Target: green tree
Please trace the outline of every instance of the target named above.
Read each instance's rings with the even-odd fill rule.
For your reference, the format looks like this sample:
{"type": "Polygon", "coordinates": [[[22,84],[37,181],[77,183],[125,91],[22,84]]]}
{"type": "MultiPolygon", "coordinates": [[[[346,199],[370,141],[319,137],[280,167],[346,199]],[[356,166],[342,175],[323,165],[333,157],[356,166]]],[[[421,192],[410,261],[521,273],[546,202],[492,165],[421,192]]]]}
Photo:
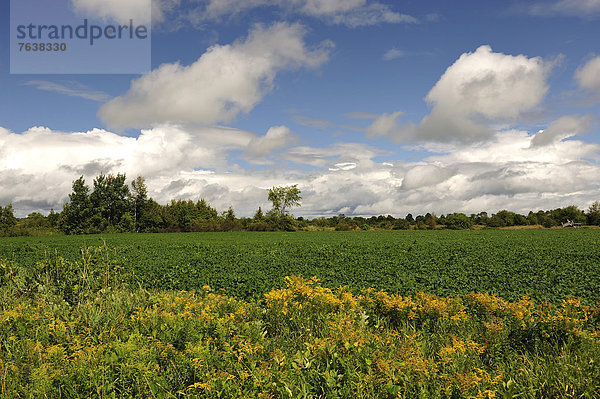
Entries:
{"type": "Polygon", "coordinates": [[[60,214],[55,212],[54,209],[51,209],[50,212],[47,217],[50,227],[55,228],[58,226],[59,218],[60,218],[60,214]]]}
{"type": "Polygon", "coordinates": [[[234,211],[233,207],[230,206],[227,211],[224,211],[222,217],[227,221],[232,222],[236,220],[235,212],[234,211]]]}
{"type": "Polygon", "coordinates": [[[198,212],[198,216],[200,219],[207,220],[214,220],[217,218],[218,214],[217,210],[209,205],[203,198],[196,203],[196,208],[198,212]]]}
{"type": "Polygon", "coordinates": [[[89,188],[85,183],[83,176],[73,182],[72,187],[72,192],[69,196],[69,203],[65,204],[61,215],[59,224],[64,232],[68,234],[81,234],[86,232],[90,228],[91,203],[89,195],[89,188]]]}
{"type": "Polygon", "coordinates": [[[165,207],[166,218],[170,229],[190,231],[192,225],[195,221],[200,219],[200,212],[192,200],[172,200],[170,204],[165,207]]]}
{"type": "Polygon", "coordinates": [[[40,229],[47,228],[51,227],[47,217],[38,212],[34,212],[29,214],[26,218],[20,220],[19,226],[28,229],[40,229]]]}
{"type": "Polygon", "coordinates": [[[273,206],[272,212],[279,216],[287,216],[292,207],[299,206],[302,198],[300,195],[301,193],[296,184],[291,186],[279,187],[274,187],[268,190],[268,200],[272,202],[273,206]]]}
{"type": "Polygon", "coordinates": [[[144,219],[144,213],[146,212],[148,204],[147,187],[145,183],[145,179],[141,176],[139,176],[131,182],[132,189],[131,192],[131,198],[133,213],[133,222],[135,231],[140,231],[140,221],[144,219]]]}
{"type": "Polygon", "coordinates": [[[406,230],[410,229],[410,223],[405,219],[399,218],[394,221],[392,229],[395,230],[406,230]]]}
{"type": "Polygon", "coordinates": [[[446,216],[446,227],[450,229],[456,230],[461,229],[468,229],[472,226],[472,222],[469,217],[462,213],[453,213],[446,216]]]}
{"type": "Polygon", "coordinates": [[[584,212],[575,206],[571,205],[566,207],[559,210],[561,220],[558,221],[561,223],[567,220],[567,219],[578,223],[586,223],[586,216],[584,212]]]}
{"type": "Polygon", "coordinates": [[[587,224],[590,225],[600,225],[600,201],[595,201],[589,208],[586,216],[587,218],[587,224]]]}
{"type": "Polygon", "coordinates": [[[164,207],[159,204],[151,198],[147,202],[143,214],[138,219],[137,228],[139,232],[154,232],[158,231],[162,228],[166,227],[163,219],[164,207]]]}
{"type": "Polygon", "coordinates": [[[435,214],[429,213],[428,212],[425,216],[425,224],[427,225],[428,229],[435,229],[436,227],[436,218],[435,214]]]}
{"type": "MultiPolygon", "coordinates": [[[[118,173],[117,176],[100,174],[94,181],[94,187],[93,191],[90,195],[90,199],[95,215],[94,219],[95,223],[104,222],[106,227],[115,227],[119,225],[124,215],[130,211],[130,204],[129,199],[131,195],[126,180],[125,174],[118,173]]],[[[105,226],[96,226],[102,229],[105,226]]]]}
{"type": "Polygon", "coordinates": [[[255,221],[261,221],[264,219],[264,215],[261,207],[260,206],[254,215],[253,218],[255,221]]]}
{"type": "Polygon", "coordinates": [[[7,206],[3,207],[0,206],[0,231],[6,232],[17,224],[17,219],[14,215],[14,210],[12,204],[8,204],[7,206]]]}

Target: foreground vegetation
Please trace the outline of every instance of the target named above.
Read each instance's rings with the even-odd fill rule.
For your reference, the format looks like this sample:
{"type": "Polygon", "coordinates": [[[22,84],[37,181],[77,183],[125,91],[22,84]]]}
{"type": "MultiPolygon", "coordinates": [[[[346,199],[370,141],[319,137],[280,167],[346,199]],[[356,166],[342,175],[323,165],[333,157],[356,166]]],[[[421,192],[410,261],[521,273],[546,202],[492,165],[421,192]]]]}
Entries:
{"type": "Polygon", "coordinates": [[[511,303],[487,292],[445,297],[419,292],[409,297],[367,288],[356,294],[343,287],[332,290],[322,286],[318,280],[287,276],[284,287],[270,291],[259,300],[245,301],[206,286],[196,291],[146,290],[121,283],[129,280],[129,269],[111,261],[107,248],[85,249],[79,262],[56,257],[27,266],[0,260],[0,395],[4,398],[37,397],[166,397],[247,398],[255,397],[470,398],[562,397],[593,398],[600,396],[600,308],[584,306],[576,298],[549,304],[524,297],[511,303]]]}

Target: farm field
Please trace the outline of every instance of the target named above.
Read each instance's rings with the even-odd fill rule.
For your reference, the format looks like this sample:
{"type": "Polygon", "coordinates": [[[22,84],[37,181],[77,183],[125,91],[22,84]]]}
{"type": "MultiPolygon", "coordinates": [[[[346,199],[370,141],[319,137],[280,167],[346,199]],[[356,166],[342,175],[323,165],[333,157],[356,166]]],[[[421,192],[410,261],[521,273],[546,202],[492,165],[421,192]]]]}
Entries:
{"type": "Polygon", "coordinates": [[[600,259],[598,230],[312,232],[308,233],[214,233],[0,238],[0,398],[44,397],[53,398],[109,397],[218,398],[590,398],[600,398],[600,310],[598,297],[600,259]]]}
{"type": "Polygon", "coordinates": [[[285,276],[318,277],[325,287],[334,288],[343,285],[355,293],[366,287],[407,295],[422,291],[443,296],[450,296],[476,291],[490,292],[508,300],[516,300],[527,294],[536,300],[557,301],[571,297],[581,297],[585,303],[593,304],[600,296],[600,230],[594,229],[565,230],[401,231],[343,232],[245,233],[118,234],[113,235],[0,238],[0,257],[25,265],[58,255],[68,260],[82,260],[81,248],[107,246],[112,262],[128,270],[129,283],[151,289],[192,290],[208,285],[242,299],[262,298],[264,293],[283,286],[285,276]]]}

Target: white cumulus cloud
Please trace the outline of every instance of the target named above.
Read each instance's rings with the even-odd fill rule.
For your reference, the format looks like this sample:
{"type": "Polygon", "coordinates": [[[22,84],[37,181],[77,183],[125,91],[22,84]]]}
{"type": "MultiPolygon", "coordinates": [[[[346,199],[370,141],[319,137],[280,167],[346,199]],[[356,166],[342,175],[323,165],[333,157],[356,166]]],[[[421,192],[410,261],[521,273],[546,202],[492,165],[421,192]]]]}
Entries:
{"type": "Polygon", "coordinates": [[[600,55],[590,60],[576,71],[575,77],[580,87],[587,90],[600,94],[600,55]]]}
{"type": "Polygon", "coordinates": [[[519,212],[560,207],[573,204],[585,208],[598,198],[600,167],[600,145],[574,140],[555,140],[552,145],[531,146],[536,136],[524,131],[513,130],[498,132],[488,142],[456,146],[446,145],[446,154],[430,156],[418,162],[396,160],[381,162],[376,159],[382,156],[391,157],[389,152],[358,143],[338,143],[328,147],[290,146],[277,140],[290,135],[286,128],[275,126],[265,135],[223,127],[191,128],[165,125],[141,131],[139,137],[124,137],[108,131],[96,129],[88,132],[60,132],[39,126],[17,134],[0,127],[0,204],[13,203],[20,217],[34,211],[59,210],[69,197],[72,181],[83,175],[89,185],[99,173],[126,173],[129,181],[140,174],[146,178],[150,196],[162,204],[174,199],[205,199],[221,211],[232,205],[239,216],[251,216],[258,207],[269,208],[266,188],[299,183],[303,198],[302,207],[294,212],[299,216],[391,214],[397,216],[412,214],[460,212],[470,213],[508,209],[519,212]],[[237,155],[254,152],[258,142],[275,151],[268,154],[258,151],[256,157],[268,157],[275,162],[255,171],[239,167],[237,155]]]}
{"type": "Polygon", "coordinates": [[[531,144],[532,147],[546,146],[573,136],[585,133],[589,130],[594,119],[593,115],[587,115],[583,116],[564,116],[553,122],[547,129],[537,133],[533,138],[531,144]]]}
{"type": "Polygon", "coordinates": [[[399,111],[389,114],[372,115],[365,113],[365,117],[375,119],[365,130],[368,138],[385,137],[395,142],[466,143],[480,142],[492,139],[495,133],[494,124],[509,124],[518,122],[523,115],[540,107],[548,91],[547,77],[555,62],[545,61],[539,57],[528,58],[525,54],[516,56],[493,52],[490,46],[484,45],[472,52],[462,54],[444,73],[427,95],[426,100],[431,106],[431,112],[423,118],[419,124],[399,121],[404,112],[399,111]]]}
{"type": "Polygon", "coordinates": [[[295,140],[295,136],[291,133],[290,129],[285,126],[276,126],[270,128],[264,137],[254,137],[249,143],[245,154],[251,158],[259,158],[285,147],[295,140]]]}
{"type": "Polygon", "coordinates": [[[367,138],[373,138],[384,137],[396,142],[400,142],[412,140],[416,133],[416,126],[411,123],[401,124],[399,119],[403,114],[402,110],[390,114],[384,113],[379,115],[375,115],[374,121],[366,128],[367,138]]]}
{"type": "Polygon", "coordinates": [[[318,49],[308,49],[303,39],[305,28],[299,24],[277,23],[269,27],[258,25],[253,28],[245,40],[239,40],[229,45],[217,45],[212,47],[192,65],[166,64],[132,82],[128,92],[106,103],[99,111],[99,115],[109,126],[117,128],[142,128],[164,123],[191,123],[210,124],[233,121],[240,113],[247,113],[255,107],[272,87],[274,79],[279,71],[304,67],[315,68],[327,61],[331,42],[324,42],[318,49]]]}
{"type": "Polygon", "coordinates": [[[486,122],[491,121],[516,121],[523,112],[531,110],[540,104],[548,91],[546,80],[550,66],[539,57],[529,58],[524,55],[515,56],[492,52],[491,46],[481,46],[475,52],[463,54],[453,65],[448,68],[440,79],[427,95],[426,100],[433,106],[431,114],[424,118],[420,125],[418,134],[423,140],[432,139],[442,141],[475,141],[491,137],[492,131],[486,122]]]}

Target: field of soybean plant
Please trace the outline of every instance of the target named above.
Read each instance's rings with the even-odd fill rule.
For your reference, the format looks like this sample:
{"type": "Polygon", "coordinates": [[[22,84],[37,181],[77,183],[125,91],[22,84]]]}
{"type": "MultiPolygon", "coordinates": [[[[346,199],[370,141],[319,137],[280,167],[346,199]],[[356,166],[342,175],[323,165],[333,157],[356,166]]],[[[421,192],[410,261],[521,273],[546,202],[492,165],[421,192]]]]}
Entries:
{"type": "Polygon", "coordinates": [[[143,234],[0,238],[0,398],[71,398],[94,397],[219,398],[600,398],[600,230],[596,229],[553,230],[408,231],[256,233],[143,234]]]}
{"type": "Polygon", "coordinates": [[[207,285],[242,299],[260,298],[267,292],[284,284],[284,277],[291,275],[319,278],[324,286],[334,288],[343,285],[355,293],[367,287],[405,295],[421,291],[446,296],[478,291],[490,292],[511,301],[528,294],[536,300],[553,301],[579,296],[587,303],[594,303],[600,296],[600,229],[559,229],[551,230],[412,231],[252,233],[228,233],[129,234],[11,238],[0,238],[0,257],[25,265],[57,256],[70,260],[81,260],[83,248],[106,246],[109,250],[108,255],[115,264],[128,270],[131,283],[154,289],[193,290],[207,285]]]}

